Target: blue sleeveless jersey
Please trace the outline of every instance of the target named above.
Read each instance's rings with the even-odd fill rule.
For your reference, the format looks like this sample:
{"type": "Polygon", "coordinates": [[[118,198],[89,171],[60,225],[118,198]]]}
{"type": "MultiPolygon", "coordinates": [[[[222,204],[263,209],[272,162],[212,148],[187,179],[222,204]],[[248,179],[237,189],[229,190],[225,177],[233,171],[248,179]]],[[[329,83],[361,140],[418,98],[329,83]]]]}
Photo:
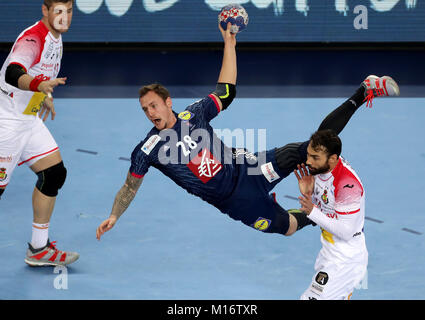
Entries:
{"type": "Polygon", "coordinates": [[[140,178],[146,174],[150,166],[155,167],[188,192],[199,197],[235,219],[252,226],[257,220],[260,213],[264,218],[274,214],[274,201],[269,197],[269,193],[274,186],[291,172],[282,173],[278,168],[275,157],[275,149],[253,154],[243,149],[235,149],[227,147],[214,132],[209,122],[221,112],[213,94],[205,98],[192,104],[179,114],[175,113],[177,121],[173,128],[159,131],[154,127],[142,141],[137,145],[132,154],[130,172],[134,176],[140,178]]]}
{"type": "Polygon", "coordinates": [[[187,191],[214,205],[229,197],[236,184],[238,174],[233,157],[232,149],[227,147],[215,134],[209,123],[221,111],[214,97],[211,95],[192,104],[179,114],[175,113],[177,121],[173,128],[159,131],[154,127],[148,134],[145,139],[138,144],[132,154],[130,172],[133,176],[141,177],[146,174],[150,166],[155,167],[187,191]]]}

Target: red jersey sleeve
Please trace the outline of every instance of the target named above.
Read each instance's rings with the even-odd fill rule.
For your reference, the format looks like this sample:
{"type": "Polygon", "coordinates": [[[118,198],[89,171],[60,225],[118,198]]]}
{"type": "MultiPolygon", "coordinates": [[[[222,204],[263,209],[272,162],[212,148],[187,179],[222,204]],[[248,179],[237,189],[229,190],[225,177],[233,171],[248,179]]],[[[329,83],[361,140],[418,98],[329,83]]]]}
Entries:
{"type": "Polygon", "coordinates": [[[45,40],[41,38],[40,32],[35,28],[29,30],[22,35],[16,42],[12,51],[10,59],[10,64],[17,64],[23,67],[28,73],[28,70],[40,61],[41,56],[44,46],[45,40]]]}
{"type": "Polygon", "coordinates": [[[353,214],[359,212],[361,207],[361,200],[364,192],[363,187],[361,183],[351,172],[347,170],[336,182],[335,189],[335,209],[336,213],[341,214],[353,214]]]}

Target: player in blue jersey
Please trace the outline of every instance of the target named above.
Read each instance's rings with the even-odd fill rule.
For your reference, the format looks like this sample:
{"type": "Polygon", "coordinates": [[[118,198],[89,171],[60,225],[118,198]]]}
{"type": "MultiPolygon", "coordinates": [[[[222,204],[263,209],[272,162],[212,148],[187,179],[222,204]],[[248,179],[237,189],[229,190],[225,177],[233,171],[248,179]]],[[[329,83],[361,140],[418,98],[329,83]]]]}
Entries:
{"type": "MultiPolygon", "coordinates": [[[[96,232],[97,239],[112,228],[134,198],[150,166],[155,167],[184,189],[206,201],[234,219],[263,232],[290,235],[305,226],[312,223],[303,211],[297,210],[288,211],[282,208],[269,193],[274,186],[296,169],[297,165],[306,161],[308,141],[288,144],[283,147],[253,154],[244,149],[235,149],[227,147],[215,134],[209,122],[229,106],[236,94],[235,88],[237,71],[236,58],[236,41],[235,34],[231,34],[229,26],[226,31],[219,27],[224,41],[224,48],[222,66],[215,91],[205,98],[194,103],[178,114],[172,110],[172,101],[166,88],[156,83],[140,88],[140,103],[145,114],[154,126],[147,136],[135,148],[131,157],[131,165],[125,183],[116,196],[109,218],[102,222],[96,232]]],[[[327,116],[318,129],[331,129],[339,134],[357,109],[367,100],[379,95],[398,95],[398,86],[391,78],[370,76],[362,84],[353,96],[327,116]]]]}

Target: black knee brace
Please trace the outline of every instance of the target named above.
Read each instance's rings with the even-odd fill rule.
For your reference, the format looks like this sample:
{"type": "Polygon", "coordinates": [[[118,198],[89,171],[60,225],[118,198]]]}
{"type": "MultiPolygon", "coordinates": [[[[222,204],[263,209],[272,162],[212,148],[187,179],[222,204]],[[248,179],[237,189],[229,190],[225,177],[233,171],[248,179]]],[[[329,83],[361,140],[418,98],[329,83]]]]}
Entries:
{"type": "Polygon", "coordinates": [[[3,194],[5,189],[0,189],[0,200],[2,195],[3,194]]]}
{"type": "Polygon", "coordinates": [[[303,228],[308,225],[316,226],[316,223],[315,223],[311,220],[308,218],[306,213],[298,209],[289,209],[288,212],[290,214],[297,220],[297,231],[303,228]]]}
{"type": "Polygon", "coordinates": [[[42,193],[47,196],[56,197],[58,193],[58,191],[63,185],[65,181],[67,172],[66,168],[64,166],[63,162],[60,163],[37,173],[38,179],[36,184],[36,188],[42,193]]]}

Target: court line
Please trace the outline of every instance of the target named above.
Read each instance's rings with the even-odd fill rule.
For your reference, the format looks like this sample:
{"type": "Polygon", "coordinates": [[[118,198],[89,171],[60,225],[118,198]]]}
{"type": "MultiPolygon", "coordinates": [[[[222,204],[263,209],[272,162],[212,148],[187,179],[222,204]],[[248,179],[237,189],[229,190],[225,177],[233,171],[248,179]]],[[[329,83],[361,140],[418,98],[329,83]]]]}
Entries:
{"type": "Polygon", "coordinates": [[[75,150],[78,152],[79,152],[91,154],[96,155],[98,154],[98,152],[86,150],[80,149],[75,150]]]}
{"type": "Polygon", "coordinates": [[[369,217],[366,217],[365,215],[365,219],[368,220],[379,223],[384,223],[384,221],[377,219],[369,217]]]}
{"type": "Polygon", "coordinates": [[[402,228],[401,230],[412,233],[418,235],[422,235],[422,233],[411,229],[406,228],[402,228]]]}

